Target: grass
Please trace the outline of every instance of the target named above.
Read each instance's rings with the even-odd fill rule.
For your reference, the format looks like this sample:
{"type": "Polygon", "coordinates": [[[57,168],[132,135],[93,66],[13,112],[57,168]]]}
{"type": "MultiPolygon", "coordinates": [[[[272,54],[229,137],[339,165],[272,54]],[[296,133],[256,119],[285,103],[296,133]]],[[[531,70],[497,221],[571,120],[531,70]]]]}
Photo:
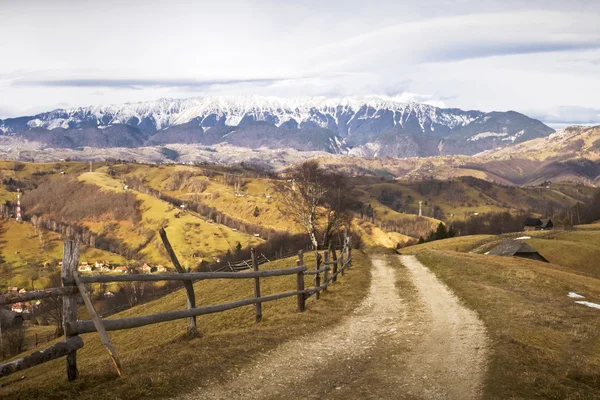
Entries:
{"type": "Polygon", "coordinates": [[[574,299],[567,297],[567,292],[574,291],[585,296],[588,301],[600,302],[600,279],[588,277],[550,264],[523,259],[499,257],[432,250],[420,252],[417,258],[426,265],[464,301],[468,307],[477,312],[486,325],[492,346],[485,387],[484,399],[600,399],[600,314],[598,310],[574,303],[574,299]]]}
{"type": "MultiPolygon", "coordinates": [[[[46,286],[46,277],[53,270],[43,269],[42,266],[47,262],[56,267],[58,261],[62,259],[63,245],[60,235],[47,231],[42,231],[42,239],[32,224],[26,223],[18,223],[13,220],[0,220],[0,255],[3,260],[3,267],[0,273],[0,287],[12,286],[23,287],[31,289],[31,278],[35,278],[34,284],[37,289],[46,286]]],[[[123,257],[97,249],[85,247],[81,260],[92,263],[98,260],[104,260],[113,264],[127,263],[123,257]]]]}
{"type": "MultiPolygon", "coordinates": [[[[549,261],[552,263],[560,265],[600,278],[600,235],[594,232],[573,232],[576,233],[594,233],[590,241],[575,241],[570,239],[576,236],[571,234],[561,235],[553,239],[545,239],[533,238],[526,241],[549,261]]],[[[584,235],[576,235],[579,238],[584,235]]]]}
{"type": "MultiPolygon", "coordinates": [[[[198,264],[205,258],[211,263],[213,256],[223,254],[229,250],[233,252],[238,241],[245,248],[262,242],[263,240],[240,232],[236,232],[222,225],[208,222],[191,212],[183,212],[164,201],[143,193],[132,191],[141,202],[142,220],[143,229],[154,231],[154,239],[140,251],[141,258],[157,263],[170,264],[168,257],[162,250],[162,245],[156,233],[161,226],[167,226],[166,230],[172,245],[184,267],[192,267],[198,264]]],[[[86,173],[80,175],[79,179],[86,182],[93,183],[108,190],[122,190],[124,184],[102,172],[86,173]]],[[[127,243],[134,246],[144,242],[144,237],[138,233],[139,229],[124,221],[124,225],[116,230],[115,235],[127,243]]],[[[96,231],[102,230],[103,224],[92,224],[88,223],[87,226],[96,231]]]]}
{"type": "MultiPolygon", "coordinates": [[[[118,379],[105,350],[101,345],[97,334],[82,335],[86,346],[78,352],[79,379],[71,383],[66,381],[64,359],[55,360],[0,380],[0,398],[53,399],[126,399],[171,397],[195,388],[211,380],[219,380],[228,371],[239,371],[251,363],[258,355],[275,347],[288,339],[304,335],[316,335],[322,328],[338,322],[359,304],[366,294],[370,283],[370,260],[364,253],[355,250],[353,267],[316,301],[311,297],[307,302],[307,312],[297,314],[295,297],[263,304],[263,321],[258,324],[254,322],[254,308],[250,306],[197,318],[201,337],[189,340],[184,337],[186,320],[178,320],[125,331],[108,332],[124,367],[125,375],[118,379]]],[[[195,283],[196,301],[199,306],[220,303],[253,296],[253,280],[214,280],[195,283]]],[[[131,309],[113,316],[119,318],[185,308],[185,293],[181,290],[163,298],[131,309]]],[[[294,290],[296,277],[293,275],[261,279],[261,293],[265,295],[294,290]]],[[[295,258],[289,258],[264,265],[260,268],[285,268],[295,264],[295,258]]],[[[308,254],[304,259],[309,266],[314,260],[314,256],[308,254]]],[[[305,278],[307,288],[313,284],[309,276],[305,278]]]]}
{"type": "Polygon", "coordinates": [[[401,254],[417,254],[423,251],[436,249],[437,250],[451,250],[461,252],[468,252],[498,237],[494,235],[472,235],[470,236],[463,236],[439,240],[411,246],[401,249],[401,254]]]}

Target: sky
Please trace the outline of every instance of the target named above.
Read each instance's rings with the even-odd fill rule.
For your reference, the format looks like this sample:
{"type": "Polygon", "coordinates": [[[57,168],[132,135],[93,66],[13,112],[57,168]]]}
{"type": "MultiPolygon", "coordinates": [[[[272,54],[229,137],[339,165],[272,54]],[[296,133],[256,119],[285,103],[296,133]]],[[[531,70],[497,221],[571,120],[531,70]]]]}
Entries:
{"type": "Polygon", "coordinates": [[[511,0],[331,1],[323,0],[181,1],[0,0],[0,118],[30,115],[59,108],[212,95],[260,95],[284,97],[317,96],[389,96],[405,101],[423,102],[437,106],[488,111],[517,110],[557,128],[574,124],[600,124],[600,1],[511,0]]]}

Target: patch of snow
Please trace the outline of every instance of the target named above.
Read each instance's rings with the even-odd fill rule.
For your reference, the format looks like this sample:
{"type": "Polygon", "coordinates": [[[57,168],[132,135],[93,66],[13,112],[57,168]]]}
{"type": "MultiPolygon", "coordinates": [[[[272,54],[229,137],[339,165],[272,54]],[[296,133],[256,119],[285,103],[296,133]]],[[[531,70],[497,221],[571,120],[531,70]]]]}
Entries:
{"type": "Polygon", "coordinates": [[[39,119],[35,118],[37,119],[33,119],[27,122],[27,126],[32,127],[39,127],[43,125],[43,122],[39,119]]]}
{"type": "Polygon", "coordinates": [[[515,239],[516,240],[524,240],[531,239],[531,237],[529,236],[522,236],[515,239]]]}
{"type": "Polygon", "coordinates": [[[600,304],[590,302],[586,301],[575,301],[575,303],[587,306],[588,307],[599,309],[600,309],[600,304]]]}
{"type": "Polygon", "coordinates": [[[507,136],[507,133],[489,132],[485,132],[474,135],[467,140],[469,141],[476,141],[484,138],[493,137],[503,137],[507,136]]]}
{"type": "Polygon", "coordinates": [[[347,132],[354,120],[368,118],[375,119],[380,118],[388,112],[392,112],[394,124],[401,125],[410,118],[414,118],[423,130],[436,124],[452,129],[469,124],[479,116],[460,111],[440,109],[430,105],[407,102],[397,97],[344,97],[340,98],[306,97],[284,99],[273,97],[249,96],[210,96],[182,99],[162,99],[155,101],[65,109],[39,114],[30,123],[49,129],[58,128],[68,128],[69,124],[77,125],[83,122],[96,120],[98,126],[121,123],[125,123],[133,119],[150,121],[157,130],[187,123],[196,118],[201,121],[212,114],[219,121],[224,121],[226,125],[236,126],[244,116],[250,115],[257,121],[271,121],[278,126],[292,119],[300,124],[311,121],[324,128],[334,124],[340,132],[347,132]],[[341,116],[347,122],[341,123],[341,116]]]}
{"type": "Polygon", "coordinates": [[[569,292],[568,295],[568,297],[573,298],[585,298],[585,296],[580,295],[574,292],[569,292]]]}

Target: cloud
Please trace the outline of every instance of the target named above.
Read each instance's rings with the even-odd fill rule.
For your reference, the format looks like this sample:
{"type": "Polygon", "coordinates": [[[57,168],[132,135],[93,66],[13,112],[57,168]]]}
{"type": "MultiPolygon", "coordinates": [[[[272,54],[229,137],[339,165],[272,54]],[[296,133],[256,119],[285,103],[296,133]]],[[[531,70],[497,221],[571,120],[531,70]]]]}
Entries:
{"type": "Polygon", "coordinates": [[[592,40],[594,41],[573,41],[569,42],[543,41],[528,41],[508,43],[463,43],[453,46],[440,49],[435,49],[435,52],[430,52],[422,59],[427,62],[446,62],[466,60],[471,59],[512,55],[572,51],[581,50],[600,49],[600,41],[592,40]]]}
{"type": "Polygon", "coordinates": [[[557,107],[553,107],[546,110],[533,110],[529,112],[530,116],[540,120],[549,125],[562,127],[570,125],[600,125],[600,109],[584,107],[570,106],[559,106],[557,107]]]}
{"type": "Polygon", "coordinates": [[[132,78],[128,79],[92,78],[84,78],[80,79],[20,79],[13,81],[13,86],[66,87],[105,88],[116,88],[139,89],[164,87],[171,88],[203,89],[215,86],[222,86],[244,84],[251,84],[261,86],[273,84],[285,80],[278,78],[244,79],[208,80],[170,79],[138,79],[132,78]]]}

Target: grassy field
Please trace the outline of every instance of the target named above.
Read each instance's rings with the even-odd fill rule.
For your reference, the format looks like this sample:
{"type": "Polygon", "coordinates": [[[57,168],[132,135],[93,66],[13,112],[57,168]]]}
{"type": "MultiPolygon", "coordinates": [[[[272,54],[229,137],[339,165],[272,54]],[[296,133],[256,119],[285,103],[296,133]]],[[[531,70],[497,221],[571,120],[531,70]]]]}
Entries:
{"type": "Polygon", "coordinates": [[[402,254],[417,254],[423,251],[436,249],[437,250],[451,250],[459,252],[467,252],[496,239],[497,235],[473,235],[469,236],[463,236],[440,240],[425,243],[404,248],[401,251],[402,254]]]}
{"type": "MultiPolygon", "coordinates": [[[[140,251],[140,256],[145,259],[157,263],[170,264],[168,256],[162,251],[163,247],[156,233],[160,227],[165,226],[170,240],[184,267],[194,267],[204,259],[212,262],[212,256],[223,254],[229,250],[233,252],[238,242],[245,248],[262,242],[262,238],[256,238],[251,235],[233,231],[225,226],[210,222],[190,212],[182,212],[166,202],[141,192],[132,191],[137,199],[141,201],[142,221],[143,228],[154,232],[154,239],[140,251]]],[[[122,182],[102,172],[88,172],[78,176],[81,181],[95,184],[107,190],[122,191],[124,186],[122,182]]],[[[138,233],[141,229],[124,222],[115,233],[121,240],[133,246],[143,243],[144,237],[138,233]]],[[[102,224],[88,223],[87,226],[98,232],[102,230],[102,224]]]]}
{"type": "Polygon", "coordinates": [[[489,256],[435,250],[419,252],[418,258],[455,292],[467,306],[477,312],[486,325],[492,344],[492,349],[484,395],[485,399],[600,399],[600,317],[599,310],[576,304],[567,294],[573,291],[585,296],[588,301],[600,302],[600,279],[588,277],[550,264],[522,259],[489,256]]]}
{"type": "MultiPolygon", "coordinates": [[[[313,296],[307,301],[307,312],[297,314],[295,297],[263,304],[263,321],[258,324],[254,322],[254,308],[250,306],[197,318],[201,337],[188,340],[184,336],[187,321],[181,320],[158,324],[130,330],[109,333],[124,367],[125,374],[121,379],[117,377],[97,334],[82,335],[86,346],[78,352],[79,379],[72,383],[67,383],[63,359],[55,360],[20,373],[0,380],[0,398],[53,399],[134,399],[146,397],[170,397],[197,387],[210,380],[218,380],[226,370],[240,370],[253,361],[258,354],[270,350],[288,338],[316,334],[324,327],[336,323],[358,305],[367,292],[370,281],[370,260],[364,253],[355,250],[353,267],[316,301],[313,296]]],[[[220,303],[253,296],[253,280],[214,280],[195,283],[196,303],[200,306],[220,303]]],[[[114,316],[114,318],[133,316],[185,308],[185,294],[181,290],[163,298],[134,308],[114,316]]],[[[261,293],[265,295],[295,290],[297,278],[293,275],[261,279],[261,293]]],[[[295,264],[295,257],[266,264],[260,268],[285,268],[295,264]]],[[[309,266],[314,260],[314,256],[308,255],[305,260],[309,266]]],[[[311,286],[311,277],[305,277],[306,287],[311,286]]]]}
{"type": "MultiPolygon", "coordinates": [[[[60,235],[47,231],[42,231],[41,236],[34,226],[28,223],[18,223],[12,220],[0,220],[0,255],[3,261],[0,273],[0,287],[3,291],[7,286],[14,286],[31,289],[31,279],[35,278],[34,285],[38,289],[46,286],[46,276],[56,268],[58,261],[62,259],[63,243],[60,235]],[[44,263],[49,263],[55,267],[51,269],[43,268],[44,263]]],[[[128,262],[123,257],[94,248],[85,247],[81,259],[90,263],[103,259],[109,263],[120,264],[128,262]]]]}

